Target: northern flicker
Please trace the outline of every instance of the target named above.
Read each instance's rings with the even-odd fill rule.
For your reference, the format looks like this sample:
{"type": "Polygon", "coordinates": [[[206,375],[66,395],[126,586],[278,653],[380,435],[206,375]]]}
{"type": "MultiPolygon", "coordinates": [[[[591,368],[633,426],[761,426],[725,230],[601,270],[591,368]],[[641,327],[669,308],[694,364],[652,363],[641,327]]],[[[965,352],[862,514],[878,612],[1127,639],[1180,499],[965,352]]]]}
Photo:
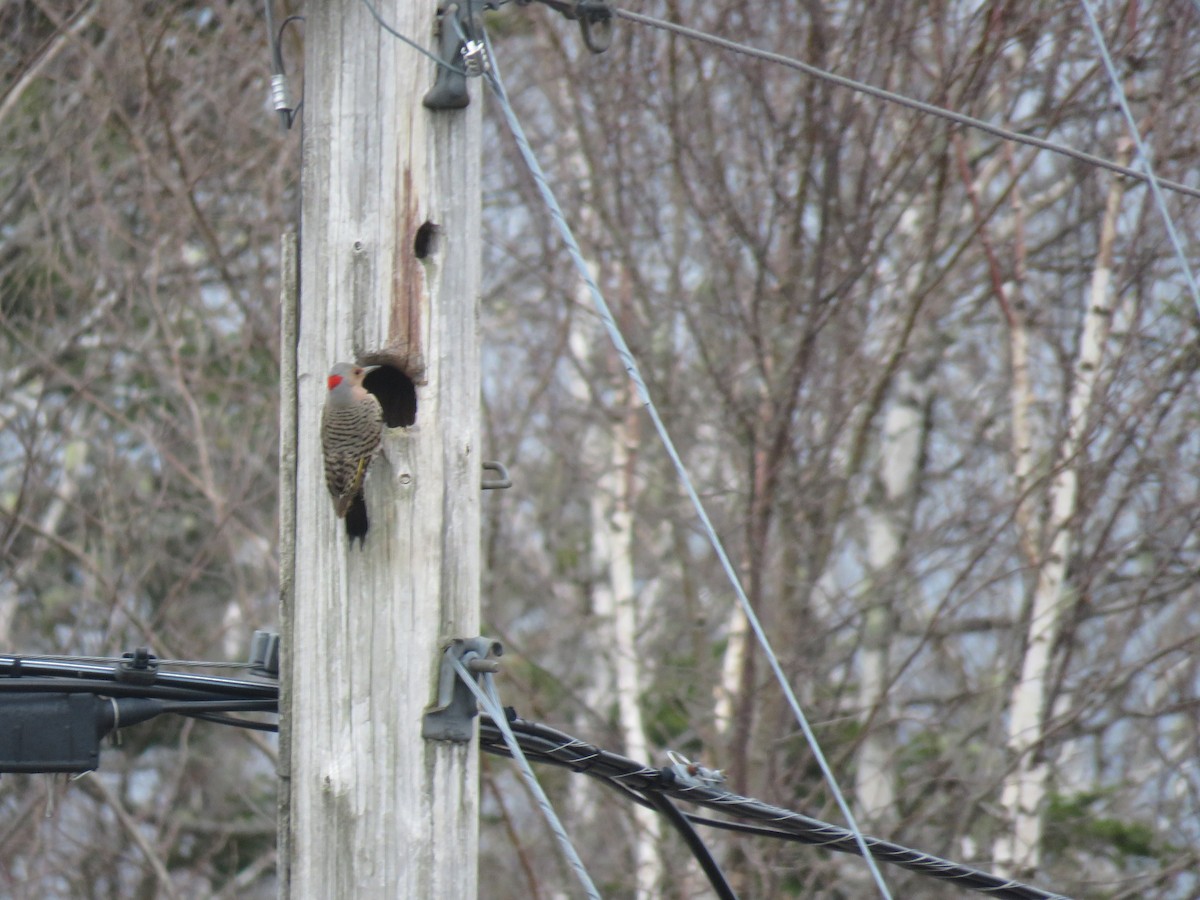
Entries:
{"type": "Polygon", "coordinates": [[[327,486],[333,498],[336,515],[346,520],[346,532],[352,544],[355,539],[363,541],[369,525],[363,491],[365,473],[381,443],[383,419],[381,406],[377,398],[363,387],[364,377],[379,366],[359,366],[339,362],[331,370],[327,379],[328,390],[322,415],[321,432],[327,486]]]}

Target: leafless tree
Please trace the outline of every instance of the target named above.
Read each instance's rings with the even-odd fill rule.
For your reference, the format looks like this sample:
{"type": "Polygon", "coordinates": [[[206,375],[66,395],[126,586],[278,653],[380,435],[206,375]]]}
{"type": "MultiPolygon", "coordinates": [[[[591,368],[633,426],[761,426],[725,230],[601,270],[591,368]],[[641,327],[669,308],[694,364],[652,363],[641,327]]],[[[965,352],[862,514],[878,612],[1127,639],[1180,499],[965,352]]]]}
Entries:
{"type": "MultiPolygon", "coordinates": [[[[1196,897],[1197,743],[1197,308],[1145,186],[757,60],[621,20],[606,54],[588,55],[574,26],[546,7],[507,5],[487,18],[510,93],[764,625],[856,813],[881,836],[1082,895],[1196,897]]],[[[0,630],[5,650],[113,655],[144,643],[170,658],[241,658],[250,629],[274,621],[278,235],[294,218],[300,138],[282,132],[266,101],[269,53],[257,6],[36,1],[0,10],[0,341],[0,630]]],[[[485,452],[511,465],[515,488],[485,497],[487,629],[506,644],[503,693],[523,713],[620,750],[644,740],[653,763],[669,748],[727,771],[732,788],[829,820],[840,816],[662,451],[631,393],[499,117],[490,114],[486,147],[485,452]]],[[[273,889],[273,745],[170,721],[134,729],[98,773],[69,786],[44,777],[0,780],[0,886],[11,896],[267,896],[273,889]]],[[[1137,160],[1081,8],[1066,4],[684,4],[668,0],[643,11],[1106,157],[1137,160]]],[[[1200,19],[1189,3],[1101,7],[1102,29],[1160,174],[1185,182],[1194,168],[1200,19]]],[[[484,765],[484,849],[497,896],[552,896],[571,882],[505,761],[484,765]]],[[[747,896],[868,896],[861,863],[759,838],[705,834],[747,896]]],[[[544,778],[605,895],[633,895],[649,870],[631,806],[605,791],[579,809],[561,772],[544,778]]],[[[680,842],[661,838],[661,896],[705,895],[680,842]]],[[[1169,195],[1169,211],[1187,249],[1199,225],[1191,199],[1169,195]]],[[[896,895],[959,896],[887,870],[896,895]]],[[[287,58],[297,60],[302,24],[284,33],[287,58]]]]}
{"type": "MultiPolygon", "coordinates": [[[[621,298],[626,335],[832,763],[865,823],[889,837],[1076,892],[1188,895],[1192,854],[1173,836],[1188,818],[1190,727],[1129,702],[1154,686],[1154,709],[1187,709],[1195,692],[1191,666],[1196,462],[1188,457],[1196,310],[1146,189],[1054,155],[1011,144],[766,63],[621,21],[608,54],[589,57],[568,23],[515,11],[498,20],[498,54],[519,112],[611,298],[621,298]],[[1037,604],[1049,595],[1055,621],[1047,632],[1037,604]],[[1031,835],[1038,852],[1006,851],[1031,835]]],[[[615,387],[603,353],[583,372],[594,397],[589,411],[566,386],[587,363],[566,350],[571,320],[592,314],[574,300],[572,272],[514,155],[492,186],[493,341],[512,364],[487,389],[492,436],[550,496],[501,498],[490,525],[492,619],[533,662],[554,664],[513,691],[541,709],[576,702],[602,662],[537,613],[548,601],[586,615],[592,591],[586,508],[603,475],[566,421],[605,419],[615,387]]],[[[1019,130],[1128,162],[1125,129],[1080,10],[1052,4],[836,6],[779,8],[661,3],[654,14],[1019,130]]],[[[635,565],[644,600],[642,708],[655,741],[727,769],[734,788],[834,819],[838,812],[647,426],[636,452],[635,565]]],[[[1197,75],[1194,10],[1104,10],[1104,28],[1162,175],[1181,178],[1194,154],[1188,86],[1197,75]]],[[[862,866],[760,841],[715,838],[749,894],[866,895],[862,866]]],[[[1178,197],[1170,207],[1186,243],[1196,224],[1178,197]]],[[[592,713],[618,738],[615,699],[592,713]]],[[[916,883],[890,872],[902,892],[916,883]]]]}
{"type": "MultiPolygon", "coordinates": [[[[295,136],[284,135],[265,103],[269,59],[259,11],[244,4],[127,4],[46,2],[8,4],[0,14],[1,130],[0,334],[6,363],[0,375],[0,547],[0,630],[4,651],[115,656],[144,644],[166,659],[244,659],[251,630],[275,622],[278,236],[288,221],[298,174],[295,136]]],[[[101,771],[69,786],[49,777],[10,777],[0,785],[7,826],[0,836],[0,891],[7,896],[266,896],[273,889],[275,792],[272,742],[230,737],[226,729],[165,721],[135,729],[117,752],[106,753],[101,771]]]]}

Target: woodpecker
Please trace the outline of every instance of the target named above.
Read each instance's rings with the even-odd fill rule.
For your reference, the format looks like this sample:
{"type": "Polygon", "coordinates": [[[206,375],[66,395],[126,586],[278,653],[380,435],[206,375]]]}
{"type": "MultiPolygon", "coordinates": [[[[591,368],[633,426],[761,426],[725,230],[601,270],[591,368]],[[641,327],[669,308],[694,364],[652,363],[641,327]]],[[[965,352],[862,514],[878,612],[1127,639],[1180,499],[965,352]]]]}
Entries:
{"type": "Polygon", "coordinates": [[[346,519],[346,532],[352,545],[356,538],[362,544],[369,526],[363,489],[366,471],[381,443],[383,418],[381,406],[377,398],[362,386],[365,376],[379,367],[338,363],[331,369],[327,379],[328,390],[322,415],[321,434],[327,486],[333,499],[336,516],[346,519]]]}

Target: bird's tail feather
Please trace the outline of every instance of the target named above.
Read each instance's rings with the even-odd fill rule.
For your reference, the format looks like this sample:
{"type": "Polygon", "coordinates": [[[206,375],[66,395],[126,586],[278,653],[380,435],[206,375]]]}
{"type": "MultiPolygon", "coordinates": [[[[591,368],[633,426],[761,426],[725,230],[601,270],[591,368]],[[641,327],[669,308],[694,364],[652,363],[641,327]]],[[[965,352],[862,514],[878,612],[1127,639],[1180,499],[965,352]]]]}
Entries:
{"type": "Polygon", "coordinates": [[[345,514],[346,532],[352,547],[356,539],[362,547],[369,527],[369,523],[364,495],[361,490],[354,497],[345,514]]]}

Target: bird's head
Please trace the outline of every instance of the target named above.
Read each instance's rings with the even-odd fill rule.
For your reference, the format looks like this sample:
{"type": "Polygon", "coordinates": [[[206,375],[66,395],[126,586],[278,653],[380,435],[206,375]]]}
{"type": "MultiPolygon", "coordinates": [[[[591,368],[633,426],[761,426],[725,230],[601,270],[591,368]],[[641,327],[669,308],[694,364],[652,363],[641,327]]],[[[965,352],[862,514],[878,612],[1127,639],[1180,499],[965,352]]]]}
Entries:
{"type": "Polygon", "coordinates": [[[347,363],[336,363],[327,375],[328,401],[350,403],[360,399],[364,391],[363,380],[371,372],[380,367],[376,365],[368,366],[359,366],[347,363]]]}

